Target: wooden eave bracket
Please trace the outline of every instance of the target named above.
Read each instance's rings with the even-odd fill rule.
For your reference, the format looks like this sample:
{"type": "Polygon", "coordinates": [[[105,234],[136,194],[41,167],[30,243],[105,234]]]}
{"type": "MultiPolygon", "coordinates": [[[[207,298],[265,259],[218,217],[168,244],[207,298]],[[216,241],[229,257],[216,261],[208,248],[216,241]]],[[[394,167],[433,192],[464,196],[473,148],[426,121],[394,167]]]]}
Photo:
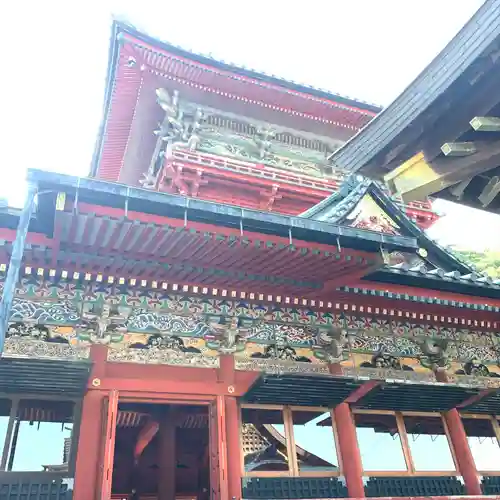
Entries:
{"type": "MultiPolygon", "coordinates": [[[[465,181],[473,177],[498,166],[500,162],[500,140],[489,142],[474,142],[475,153],[464,153],[459,156],[438,157],[430,161],[426,159],[424,152],[420,152],[386,175],[384,179],[390,190],[400,196],[404,203],[425,199],[429,196],[441,191],[446,188],[465,181]]],[[[486,187],[481,196],[484,200],[480,200],[484,206],[488,205],[500,191],[500,186],[496,185],[500,179],[496,179],[486,187]]],[[[465,191],[465,184],[460,187],[465,191]]]]}
{"type": "Polygon", "coordinates": [[[383,177],[391,192],[399,194],[405,203],[413,201],[424,200],[430,192],[435,192],[440,190],[441,183],[440,176],[435,172],[430,164],[426,161],[424,153],[420,152],[383,177]]]}
{"type": "Polygon", "coordinates": [[[493,176],[478,197],[478,198],[481,203],[485,208],[489,206],[500,192],[500,176],[493,176]]]}

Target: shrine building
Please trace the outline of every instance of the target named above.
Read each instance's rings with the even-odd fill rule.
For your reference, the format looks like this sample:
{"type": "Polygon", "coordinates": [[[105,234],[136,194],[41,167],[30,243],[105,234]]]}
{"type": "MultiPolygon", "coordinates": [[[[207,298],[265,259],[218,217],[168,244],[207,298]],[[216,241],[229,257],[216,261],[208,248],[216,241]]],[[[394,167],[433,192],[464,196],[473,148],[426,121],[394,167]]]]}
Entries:
{"type": "Polygon", "coordinates": [[[500,282],[480,274],[426,235],[425,230],[438,218],[428,200],[406,203],[379,182],[331,165],[331,156],[381,111],[378,107],[234,66],[163,43],[121,22],[113,23],[103,121],[88,178],[30,170],[24,209],[0,208],[0,274],[3,295],[0,310],[0,500],[245,500],[361,498],[499,498],[500,492],[500,282]]]}

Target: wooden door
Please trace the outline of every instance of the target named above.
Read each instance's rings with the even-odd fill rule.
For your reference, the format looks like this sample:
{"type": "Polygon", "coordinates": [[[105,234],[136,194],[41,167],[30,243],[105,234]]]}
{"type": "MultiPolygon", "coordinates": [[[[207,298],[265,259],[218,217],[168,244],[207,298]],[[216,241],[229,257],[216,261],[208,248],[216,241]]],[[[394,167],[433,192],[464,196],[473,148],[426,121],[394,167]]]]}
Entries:
{"type": "Polygon", "coordinates": [[[227,460],[225,414],[225,402],[223,396],[219,396],[209,405],[209,435],[210,441],[209,445],[210,451],[210,500],[228,500],[227,460]]]}
{"type": "Polygon", "coordinates": [[[102,415],[102,432],[100,461],[99,465],[100,469],[98,488],[96,495],[95,500],[110,500],[111,495],[114,454],[116,430],[118,405],[118,391],[110,391],[109,395],[103,400],[102,415]]]}

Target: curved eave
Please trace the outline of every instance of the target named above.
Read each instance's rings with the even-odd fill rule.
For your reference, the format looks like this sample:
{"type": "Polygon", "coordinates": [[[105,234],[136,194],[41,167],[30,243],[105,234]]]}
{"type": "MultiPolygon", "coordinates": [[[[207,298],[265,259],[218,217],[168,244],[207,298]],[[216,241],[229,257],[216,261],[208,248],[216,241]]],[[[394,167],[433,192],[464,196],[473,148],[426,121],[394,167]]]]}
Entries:
{"type": "MultiPolygon", "coordinates": [[[[40,189],[55,192],[63,191],[74,197],[78,191],[78,201],[122,209],[126,206],[130,212],[138,212],[162,216],[166,214],[173,218],[184,219],[187,210],[189,221],[207,223],[224,227],[241,228],[242,223],[245,230],[265,234],[296,238],[304,241],[331,244],[338,240],[343,247],[379,253],[380,245],[390,249],[413,251],[418,248],[415,238],[389,235],[305,219],[301,217],[286,216],[274,213],[243,209],[239,207],[227,205],[147,190],[89,178],[83,178],[35,170],[28,170],[28,180],[38,185],[40,189]]],[[[55,198],[42,197],[47,200],[46,204],[41,203],[38,209],[54,210],[55,198]]]]}
{"type": "MultiPolygon", "coordinates": [[[[332,163],[354,172],[361,170],[369,175],[381,176],[387,161],[384,157],[384,152],[389,151],[401,142],[400,135],[412,125],[416,129],[420,129],[423,124],[418,125],[419,120],[430,107],[437,104],[458,82],[463,81],[465,86],[472,85],[477,75],[476,63],[483,56],[492,50],[500,37],[500,2],[496,0],[487,0],[471,19],[443,50],[398,97],[362,130],[331,156],[332,163]]],[[[449,102],[454,100],[451,94],[446,101],[446,106],[440,110],[439,115],[457,108],[449,102]]],[[[455,96],[459,100],[457,105],[462,107],[461,96],[455,96]]],[[[433,125],[439,116],[433,116],[433,125]]],[[[406,160],[412,155],[408,153],[406,160]]],[[[490,65],[495,63],[490,59],[490,65]]]]}
{"type": "Polygon", "coordinates": [[[117,23],[113,23],[111,32],[110,43],[108,51],[108,62],[106,80],[104,91],[103,116],[99,127],[91,163],[90,176],[96,177],[104,141],[104,135],[110,110],[110,106],[116,69],[116,61],[119,51],[119,44],[117,43],[118,27],[117,23]]]}
{"type": "MultiPolygon", "coordinates": [[[[454,294],[464,295],[464,301],[466,296],[484,297],[489,299],[500,300],[500,283],[496,282],[481,281],[481,278],[471,278],[471,275],[463,275],[459,273],[446,276],[415,270],[408,270],[388,267],[375,272],[362,279],[368,289],[371,282],[382,283],[390,285],[400,285],[413,288],[418,288],[454,294]]],[[[484,305],[484,311],[490,306],[484,305]]],[[[477,306],[478,311],[483,308],[477,306]]]]}

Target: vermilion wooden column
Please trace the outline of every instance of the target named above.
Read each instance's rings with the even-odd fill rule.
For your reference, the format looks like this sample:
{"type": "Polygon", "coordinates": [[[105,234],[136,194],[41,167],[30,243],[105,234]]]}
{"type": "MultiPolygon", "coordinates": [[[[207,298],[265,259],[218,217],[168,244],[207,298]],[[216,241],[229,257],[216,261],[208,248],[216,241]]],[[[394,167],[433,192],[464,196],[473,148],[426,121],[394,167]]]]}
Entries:
{"type": "Polygon", "coordinates": [[[444,416],[457,463],[458,471],[464,480],[466,493],[470,495],[482,495],[478,472],[477,472],[474,461],[468,442],[465,430],[459,413],[456,409],[452,409],[444,414],[444,416]]]}
{"type": "Polygon", "coordinates": [[[83,399],[82,409],[75,469],[75,480],[73,496],[73,500],[94,500],[98,485],[102,435],[103,431],[103,403],[107,393],[92,388],[92,380],[104,377],[106,367],[107,347],[102,345],[96,345],[91,347],[90,355],[93,365],[89,381],[89,388],[83,399]]]}
{"type": "Polygon", "coordinates": [[[362,473],[362,463],[357,440],[355,424],[348,403],[342,403],[334,409],[335,424],[337,431],[337,438],[342,465],[342,471],[346,480],[349,498],[364,498],[365,494],[362,473]]]}
{"type": "Polygon", "coordinates": [[[236,398],[231,396],[225,396],[226,412],[226,429],[227,451],[227,460],[228,482],[229,500],[234,498],[239,500],[242,496],[241,481],[241,457],[240,428],[240,418],[238,406],[236,398]]]}
{"type": "Polygon", "coordinates": [[[98,480],[98,469],[100,457],[101,443],[101,437],[103,429],[102,415],[103,403],[106,393],[98,391],[90,391],[85,396],[83,402],[75,471],[75,479],[73,496],[73,500],[91,500],[95,498],[98,480]]]}

